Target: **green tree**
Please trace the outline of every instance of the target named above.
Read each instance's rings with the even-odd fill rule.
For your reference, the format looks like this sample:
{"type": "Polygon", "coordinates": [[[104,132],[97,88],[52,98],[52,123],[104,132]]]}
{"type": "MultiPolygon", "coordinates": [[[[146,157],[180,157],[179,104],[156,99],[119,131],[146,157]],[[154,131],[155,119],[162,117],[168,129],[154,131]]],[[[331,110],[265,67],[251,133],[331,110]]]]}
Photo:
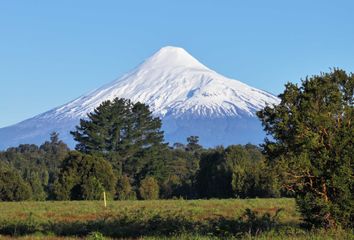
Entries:
{"type": "Polygon", "coordinates": [[[46,200],[47,195],[44,189],[44,186],[42,182],[38,172],[34,171],[30,171],[25,174],[24,179],[30,185],[32,193],[32,200],[38,201],[42,201],[46,200]]]}
{"type": "Polygon", "coordinates": [[[231,178],[232,174],[226,160],[225,155],[225,150],[223,147],[219,147],[215,149],[210,149],[209,151],[205,152],[201,155],[200,164],[200,168],[197,175],[197,190],[200,197],[205,198],[227,198],[232,197],[231,178]]]}
{"type": "Polygon", "coordinates": [[[114,196],[114,191],[116,180],[116,178],[113,172],[111,164],[101,157],[85,154],[75,151],[68,153],[68,157],[64,160],[60,169],[59,178],[54,185],[54,192],[57,200],[97,200],[102,198],[103,191],[105,191],[112,196],[114,196]]]}
{"type": "Polygon", "coordinates": [[[274,172],[266,164],[264,155],[261,152],[256,146],[249,144],[243,146],[239,145],[229,146],[225,151],[225,157],[231,172],[232,172],[232,178],[231,182],[233,194],[236,197],[242,198],[265,197],[278,197],[280,194],[277,179],[273,177],[274,172]]]}
{"type": "Polygon", "coordinates": [[[155,200],[159,198],[159,187],[158,183],[154,177],[150,176],[147,177],[141,181],[139,189],[140,198],[144,200],[155,200]]]}
{"type": "Polygon", "coordinates": [[[89,176],[85,177],[84,184],[81,185],[81,189],[80,191],[82,194],[82,198],[86,200],[99,200],[103,198],[103,193],[105,190],[105,189],[100,181],[96,177],[91,175],[92,176],[89,176]]]}
{"type": "Polygon", "coordinates": [[[1,161],[0,162],[0,201],[18,201],[29,200],[31,197],[31,187],[25,182],[17,171],[9,165],[1,161]]]}
{"type": "Polygon", "coordinates": [[[271,171],[265,163],[265,158],[259,149],[255,146],[249,144],[245,146],[239,145],[231,145],[225,149],[221,147],[215,149],[211,149],[201,155],[200,168],[197,174],[197,191],[199,192],[199,196],[205,198],[226,198],[235,197],[239,198],[256,197],[273,197],[279,195],[279,188],[275,179],[273,179],[273,171],[271,171]]]}
{"type": "Polygon", "coordinates": [[[75,148],[83,153],[100,154],[110,160],[114,168],[121,175],[126,175],[136,182],[138,182],[147,175],[153,175],[158,178],[162,177],[163,163],[162,152],[167,150],[167,146],[163,142],[163,133],[161,130],[161,120],[152,116],[152,114],[147,105],[138,102],[133,104],[130,100],[117,98],[112,101],[105,101],[90,114],[89,112],[87,120],[82,119],[74,132],[71,132],[75,140],[79,142],[75,148]]]}
{"type": "Polygon", "coordinates": [[[116,189],[116,197],[114,197],[118,200],[132,200],[136,199],[136,195],[131,186],[129,178],[125,175],[124,175],[120,177],[119,177],[117,182],[116,189]]]}
{"type": "Polygon", "coordinates": [[[59,167],[69,150],[66,144],[59,140],[59,135],[56,133],[52,133],[50,141],[47,141],[40,146],[32,144],[22,144],[17,147],[8,148],[6,151],[0,152],[0,161],[6,162],[14,168],[17,169],[21,176],[31,187],[33,193],[31,198],[34,200],[38,200],[53,199],[52,189],[52,185],[57,178],[59,171],[59,167]]]}
{"type": "Polygon", "coordinates": [[[265,141],[263,148],[271,165],[281,166],[285,173],[280,176],[283,180],[283,186],[296,194],[299,207],[305,220],[308,224],[317,226],[332,227],[339,225],[346,226],[353,226],[354,218],[353,196],[354,192],[353,159],[354,154],[353,99],[354,75],[338,69],[334,69],[329,73],[323,73],[303,80],[300,87],[291,83],[286,84],[284,92],[280,95],[281,103],[276,106],[269,106],[257,113],[265,129],[272,138],[265,141]]]}
{"type": "Polygon", "coordinates": [[[168,154],[166,157],[166,163],[164,167],[168,174],[166,178],[161,182],[161,197],[164,198],[182,197],[186,199],[197,198],[197,193],[195,189],[196,175],[199,168],[200,155],[204,150],[200,146],[193,150],[190,148],[186,149],[188,148],[184,145],[178,143],[173,145],[173,148],[169,149],[168,154]]]}
{"type": "Polygon", "coordinates": [[[50,141],[45,141],[39,148],[43,153],[44,163],[46,171],[41,174],[43,180],[43,184],[46,186],[47,198],[51,200],[55,198],[53,191],[53,185],[55,181],[57,181],[59,173],[59,168],[63,161],[67,156],[67,155],[70,150],[64,142],[59,139],[59,133],[53,131],[50,135],[50,141]]]}
{"type": "Polygon", "coordinates": [[[203,146],[199,145],[199,137],[197,136],[191,136],[187,137],[187,140],[186,151],[190,151],[195,152],[202,149],[202,147],[203,146]]]}
{"type": "Polygon", "coordinates": [[[188,192],[184,192],[184,190],[185,186],[181,180],[177,175],[173,174],[171,174],[162,184],[160,193],[162,198],[169,199],[175,197],[185,197],[185,198],[189,197],[189,196],[188,192]]]}
{"type": "Polygon", "coordinates": [[[50,141],[46,141],[38,148],[44,153],[45,163],[48,168],[51,172],[56,172],[59,167],[67,155],[70,149],[68,147],[64,142],[59,139],[59,133],[53,131],[50,135],[50,141]]]}

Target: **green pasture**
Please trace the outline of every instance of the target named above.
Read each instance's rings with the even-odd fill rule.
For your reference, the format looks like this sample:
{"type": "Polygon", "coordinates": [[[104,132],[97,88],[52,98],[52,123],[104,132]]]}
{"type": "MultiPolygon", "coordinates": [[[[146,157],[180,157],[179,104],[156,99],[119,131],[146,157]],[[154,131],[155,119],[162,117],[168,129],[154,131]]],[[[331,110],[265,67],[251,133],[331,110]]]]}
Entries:
{"type": "Polygon", "coordinates": [[[2,239],[12,238],[25,239],[130,239],[257,239],[353,239],[353,235],[349,231],[339,230],[334,231],[316,230],[306,230],[301,227],[301,217],[296,208],[294,199],[230,199],[226,200],[166,200],[144,201],[109,201],[106,208],[102,201],[34,202],[0,202],[0,234],[2,239]]]}

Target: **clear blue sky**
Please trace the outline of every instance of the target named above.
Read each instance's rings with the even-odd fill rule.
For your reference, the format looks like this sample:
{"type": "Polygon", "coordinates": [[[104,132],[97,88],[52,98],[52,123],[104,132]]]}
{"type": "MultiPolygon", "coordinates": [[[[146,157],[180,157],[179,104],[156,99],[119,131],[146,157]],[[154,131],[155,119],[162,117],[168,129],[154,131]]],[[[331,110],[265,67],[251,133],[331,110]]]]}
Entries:
{"type": "Polygon", "coordinates": [[[284,84],[289,81],[298,83],[300,78],[327,70],[331,67],[339,67],[354,73],[354,1],[335,0],[331,1],[319,0],[276,1],[186,0],[149,0],[103,1],[75,0],[47,1],[5,0],[0,3],[0,127],[15,123],[65,103],[118,77],[134,67],[147,57],[163,46],[170,45],[183,47],[204,64],[222,74],[276,94],[282,92],[284,84]]]}

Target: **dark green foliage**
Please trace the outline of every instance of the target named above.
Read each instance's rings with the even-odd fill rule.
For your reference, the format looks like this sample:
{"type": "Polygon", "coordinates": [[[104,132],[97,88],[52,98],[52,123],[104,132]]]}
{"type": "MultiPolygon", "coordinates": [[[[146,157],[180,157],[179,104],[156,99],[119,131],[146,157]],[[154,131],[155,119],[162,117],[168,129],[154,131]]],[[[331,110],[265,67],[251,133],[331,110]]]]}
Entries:
{"type": "Polygon", "coordinates": [[[252,145],[249,144],[245,146],[238,145],[230,146],[225,149],[221,147],[209,150],[209,151],[202,154],[200,164],[200,169],[197,176],[197,188],[200,197],[209,198],[223,198],[238,197],[242,198],[251,197],[273,197],[278,195],[276,180],[272,178],[272,171],[265,164],[265,160],[259,149],[252,145]]]}
{"type": "Polygon", "coordinates": [[[198,137],[194,136],[187,139],[188,145],[179,144],[181,143],[174,144],[174,148],[170,149],[166,157],[167,161],[164,167],[167,171],[168,175],[164,180],[161,185],[161,197],[164,198],[182,197],[187,199],[196,198],[198,197],[196,189],[196,181],[195,177],[199,167],[200,154],[205,150],[198,144],[198,137]]]}
{"type": "Polygon", "coordinates": [[[40,177],[38,172],[33,171],[31,172],[26,172],[24,178],[25,181],[30,184],[32,195],[32,200],[41,201],[42,201],[46,200],[47,196],[47,195],[44,189],[45,186],[43,182],[40,177]]]}
{"type": "Polygon", "coordinates": [[[106,191],[110,197],[121,200],[136,199],[137,194],[140,198],[174,198],[196,199],[194,198],[270,197],[279,195],[277,178],[274,177],[274,170],[265,165],[263,156],[257,147],[250,145],[204,150],[200,144],[197,136],[191,136],[187,138],[187,144],[175,144],[173,148],[167,148],[166,144],[162,144],[163,136],[160,130],[161,124],[159,119],[153,118],[147,106],[139,103],[135,104],[123,99],[116,99],[112,102],[106,102],[89,115],[89,120],[81,120],[82,125],[73,134],[83,142],[76,147],[83,152],[70,152],[65,144],[59,140],[57,133],[52,133],[50,139],[39,147],[35,145],[22,145],[0,153],[0,160],[6,161],[20,170],[22,176],[31,188],[32,200],[43,200],[47,199],[68,200],[98,199],[102,198],[102,192],[106,191]],[[144,183],[149,175],[157,182],[158,195],[150,195],[149,191],[156,192],[150,185],[144,183]]]}
{"type": "Polygon", "coordinates": [[[169,199],[176,197],[182,197],[186,198],[190,197],[190,195],[189,191],[185,191],[184,186],[185,186],[182,181],[181,178],[174,174],[171,174],[163,183],[161,187],[161,192],[162,198],[169,199]]]}
{"type": "Polygon", "coordinates": [[[202,147],[203,146],[199,145],[199,137],[197,136],[191,136],[187,138],[187,140],[186,151],[197,152],[197,151],[202,149],[202,147]]]}
{"type": "Polygon", "coordinates": [[[231,146],[226,149],[226,157],[229,166],[232,172],[232,179],[231,183],[233,195],[236,197],[244,198],[261,197],[279,197],[280,195],[278,183],[276,178],[274,178],[275,174],[273,169],[266,165],[264,156],[256,146],[248,144],[243,147],[239,145],[235,146],[231,146]]]}
{"type": "Polygon", "coordinates": [[[50,174],[49,178],[50,178],[49,182],[54,182],[51,180],[55,178],[55,174],[58,173],[58,169],[61,164],[62,161],[64,160],[68,153],[69,149],[68,147],[63,141],[59,140],[59,134],[55,132],[52,132],[50,136],[50,141],[47,141],[40,146],[40,151],[41,149],[44,153],[45,164],[48,169],[50,169],[50,174]]]}
{"type": "Polygon", "coordinates": [[[7,164],[3,162],[0,161],[0,201],[18,201],[27,200],[31,198],[31,189],[29,185],[23,180],[18,172],[13,168],[7,164]]]}
{"type": "Polygon", "coordinates": [[[280,94],[281,102],[278,106],[270,106],[259,112],[258,115],[262,122],[266,131],[272,136],[273,140],[267,139],[263,147],[271,165],[282,169],[283,173],[279,175],[283,182],[283,187],[296,194],[298,204],[305,220],[308,224],[316,226],[333,227],[339,225],[353,227],[354,205],[354,187],[353,164],[354,148],[353,144],[354,136],[354,129],[353,125],[354,113],[353,103],[354,75],[348,74],[341,70],[335,69],[331,72],[305,79],[300,87],[290,83],[286,84],[284,93],[280,94]]]}
{"type": "Polygon", "coordinates": [[[130,100],[116,98],[112,101],[105,101],[91,113],[87,115],[89,119],[80,121],[80,125],[76,127],[76,131],[71,132],[75,140],[79,142],[75,148],[83,153],[96,154],[100,154],[110,161],[119,175],[127,175],[135,187],[141,179],[148,175],[152,175],[159,179],[163,179],[166,175],[163,168],[165,159],[164,154],[167,150],[166,144],[163,144],[163,133],[161,130],[161,122],[159,118],[154,118],[147,105],[138,102],[133,104],[130,100]]]}
{"type": "Polygon", "coordinates": [[[90,176],[86,178],[85,178],[84,182],[80,185],[81,189],[79,188],[74,189],[79,191],[81,196],[80,198],[87,200],[98,200],[103,199],[103,192],[105,192],[105,189],[100,181],[94,176],[90,176]]]}
{"type": "Polygon", "coordinates": [[[105,191],[113,196],[116,179],[110,163],[101,157],[98,157],[81,153],[73,150],[63,162],[61,168],[58,181],[55,184],[54,190],[57,200],[97,200],[102,198],[103,191],[105,191]]]}
{"type": "Polygon", "coordinates": [[[198,143],[198,137],[192,136],[187,139],[187,145],[175,144],[175,148],[166,148],[165,144],[158,143],[150,146],[145,146],[123,161],[119,152],[93,151],[89,154],[81,154],[77,152],[70,152],[65,144],[59,140],[57,133],[51,133],[51,140],[46,142],[39,147],[35,145],[21,145],[16,148],[10,148],[4,152],[0,152],[0,159],[18,168],[21,175],[30,187],[31,200],[43,200],[98,199],[102,198],[102,192],[106,191],[110,197],[121,200],[135,199],[139,192],[140,185],[147,176],[152,176],[157,181],[160,197],[165,199],[178,198],[193,199],[197,198],[266,197],[278,196],[278,183],[273,175],[274,170],[265,165],[263,156],[257,147],[252,145],[240,146],[231,146],[225,149],[220,148],[205,150],[198,143]],[[112,172],[112,168],[105,160],[116,165],[112,172]]]}
{"type": "Polygon", "coordinates": [[[232,197],[231,178],[232,174],[229,168],[228,168],[224,153],[225,153],[223,148],[214,149],[202,154],[200,162],[200,169],[198,173],[197,180],[197,186],[198,192],[200,197],[205,198],[227,198],[232,197]]]}
{"type": "Polygon", "coordinates": [[[119,177],[117,182],[116,189],[116,194],[115,199],[120,200],[132,200],[136,199],[136,195],[132,188],[130,181],[130,180],[126,175],[122,175],[124,176],[119,177]]]}
{"type": "Polygon", "coordinates": [[[31,144],[23,144],[16,147],[9,148],[5,151],[0,153],[0,160],[8,163],[19,171],[22,177],[31,187],[33,200],[38,200],[53,199],[52,194],[52,185],[56,179],[59,171],[58,168],[64,158],[69,150],[66,144],[58,139],[58,134],[54,132],[51,135],[51,139],[38,147],[38,146],[31,144]]]}
{"type": "Polygon", "coordinates": [[[155,200],[159,198],[159,187],[158,183],[154,177],[149,176],[147,177],[141,181],[139,189],[139,195],[141,199],[146,200],[155,200]]]}

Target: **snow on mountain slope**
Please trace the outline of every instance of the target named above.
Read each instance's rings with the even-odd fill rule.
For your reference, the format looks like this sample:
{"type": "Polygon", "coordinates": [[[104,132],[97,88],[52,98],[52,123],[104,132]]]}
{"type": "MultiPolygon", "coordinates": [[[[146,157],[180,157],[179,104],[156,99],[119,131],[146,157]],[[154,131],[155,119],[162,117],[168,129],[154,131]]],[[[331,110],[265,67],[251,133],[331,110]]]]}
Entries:
{"type": "Polygon", "coordinates": [[[0,129],[0,148],[15,145],[19,143],[39,143],[48,137],[51,130],[59,131],[64,139],[73,145],[73,141],[68,133],[78,123],[79,119],[84,117],[101,103],[106,100],[111,100],[116,97],[127,98],[135,102],[139,101],[148,104],[155,115],[162,118],[167,140],[171,142],[182,141],[189,135],[200,135],[202,143],[207,146],[226,144],[251,142],[258,143],[263,139],[264,135],[260,127],[260,123],[256,119],[255,112],[261,109],[268,104],[275,104],[279,102],[278,98],[268,93],[249,86],[239,81],[227,78],[206,67],[188,53],[184,49],[175,47],[164,47],[132,71],[118,79],[90,93],[59,107],[13,126],[0,129]]]}

